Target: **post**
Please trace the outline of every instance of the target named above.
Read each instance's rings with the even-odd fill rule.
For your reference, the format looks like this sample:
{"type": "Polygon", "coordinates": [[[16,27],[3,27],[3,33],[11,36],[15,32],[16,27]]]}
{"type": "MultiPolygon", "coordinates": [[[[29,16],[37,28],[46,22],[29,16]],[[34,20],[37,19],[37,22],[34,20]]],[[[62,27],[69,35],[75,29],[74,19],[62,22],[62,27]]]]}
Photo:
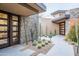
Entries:
{"type": "Polygon", "coordinates": [[[76,18],[75,25],[76,32],[75,30],[76,34],[77,41],[78,45],[77,48],[77,52],[78,54],[78,50],[79,42],[78,31],[79,27],[78,29],[78,21],[77,23],[78,19],[79,18],[76,18]]]}

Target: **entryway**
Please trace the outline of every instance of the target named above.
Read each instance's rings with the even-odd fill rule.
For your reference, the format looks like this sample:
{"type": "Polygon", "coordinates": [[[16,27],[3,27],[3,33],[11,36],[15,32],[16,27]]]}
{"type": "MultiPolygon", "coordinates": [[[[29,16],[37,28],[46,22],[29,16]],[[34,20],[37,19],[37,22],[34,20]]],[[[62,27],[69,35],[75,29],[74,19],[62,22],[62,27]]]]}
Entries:
{"type": "Polygon", "coordinates": [[[65,20],[64,22],[60,22],[59,25],[59,34],[61,35],[65,35],[65,20]]]}
{"type": "Polygon", "coordinates": [[[20,28],[19,21],[19,16],[18,16],[14,14],[13,14],[3,11],[0,10],[0,48],[4,48],[5,47],[14,45],[19,43],[19,34],[20,36],[19,31],[19,26],[20,28]]]}

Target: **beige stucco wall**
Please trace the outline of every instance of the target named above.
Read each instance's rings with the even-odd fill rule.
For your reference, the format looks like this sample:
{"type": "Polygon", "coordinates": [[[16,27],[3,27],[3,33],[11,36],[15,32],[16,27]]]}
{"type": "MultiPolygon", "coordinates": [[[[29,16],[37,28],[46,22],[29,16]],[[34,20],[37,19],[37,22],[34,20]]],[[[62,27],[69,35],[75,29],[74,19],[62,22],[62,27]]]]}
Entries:
{"type": "Polygon", "coordinates": [[[39,20],[41,24],[41,33],[42,35],[46,35],[46,31],[47,31],[47,35],[49,35],[51,31],[53,34],[55,31],[55,29],[57,34],[59,34],[59,25],[58,24],[52,23],[52,19],[49,18],[41,18],[39,20]],[[47,29],[47,30],[46,30],[47,29]]]}

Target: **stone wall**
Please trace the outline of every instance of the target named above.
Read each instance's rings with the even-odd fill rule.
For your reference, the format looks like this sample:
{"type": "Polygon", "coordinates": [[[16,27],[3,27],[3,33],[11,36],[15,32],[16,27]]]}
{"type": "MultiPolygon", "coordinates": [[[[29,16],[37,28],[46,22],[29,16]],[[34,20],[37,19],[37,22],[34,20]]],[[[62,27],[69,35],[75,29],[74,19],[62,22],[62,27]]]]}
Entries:
{"type": "Polygon", "coordinates": [[[28,41],[32,40],[33,42],[33,40],[38,38],[38,22],[39,24],[38,20],[39,22],[38,18],[38,14],[34,15],[33,15],[26,17],[22,17],[21,20],[21,33],[20,40],[21,38],[21,43],[25,43],[27,39],[27,41],[28,41]]]}
{"type": "Polygon", "coordinates": [[[67,35],[69,31],[70,27],[69,21],[71,21],[69,19],[65,21],[65,35],[67,35]]]}

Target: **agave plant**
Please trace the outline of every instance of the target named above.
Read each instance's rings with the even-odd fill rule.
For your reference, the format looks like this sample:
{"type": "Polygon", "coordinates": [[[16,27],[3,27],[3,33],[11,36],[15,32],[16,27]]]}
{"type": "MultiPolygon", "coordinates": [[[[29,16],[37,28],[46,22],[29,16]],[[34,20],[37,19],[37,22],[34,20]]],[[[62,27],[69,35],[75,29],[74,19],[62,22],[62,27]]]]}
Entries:
{"type": "Polygon", "coordinates": [[[37,47],[38,49],[42,48],[42,44],[37,44],[37,47]]]}
{"type": "Polygon", "coordinates": [[[36,46],[37,45],[37,41],[35,39],[33,42],[33,46],[36,46]]]}

